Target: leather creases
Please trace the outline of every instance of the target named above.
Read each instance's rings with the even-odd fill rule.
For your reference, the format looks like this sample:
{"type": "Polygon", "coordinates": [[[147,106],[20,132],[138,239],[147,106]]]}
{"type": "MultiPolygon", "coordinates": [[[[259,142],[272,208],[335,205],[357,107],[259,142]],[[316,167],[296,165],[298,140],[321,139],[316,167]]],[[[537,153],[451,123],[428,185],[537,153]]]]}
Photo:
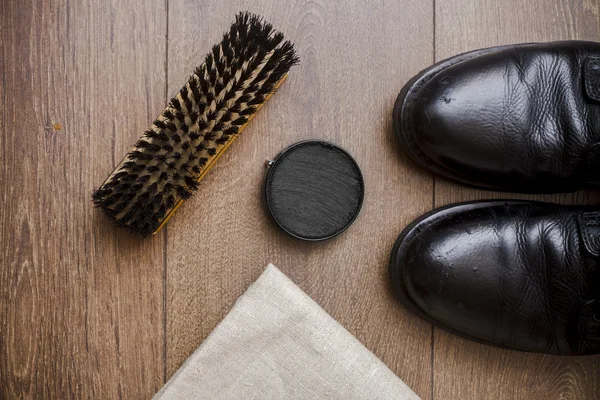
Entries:
{"type": "Polygon", "coordinates": [[[585,90],[585,92],[589,100],[600,103],[600,58],[590,57],[585,60],[583,68],[583,75],[585,90]]]}
{"type": "Polygon", "coordinates": [[[579,217],[581,234],[586,251],[591,255],[595,257],[600,257],[600,212],[584,212],[579,217]]]}

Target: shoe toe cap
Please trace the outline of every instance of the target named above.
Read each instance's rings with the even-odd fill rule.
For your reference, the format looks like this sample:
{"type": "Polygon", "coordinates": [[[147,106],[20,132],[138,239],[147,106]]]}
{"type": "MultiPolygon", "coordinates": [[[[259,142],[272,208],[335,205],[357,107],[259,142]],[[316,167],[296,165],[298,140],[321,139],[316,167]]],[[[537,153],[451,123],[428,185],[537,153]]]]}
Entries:
{"type": "Polygon", "coordinates": [[[455,66],[456,71],[442,72],[434,76],[420,87],[415,94],[416,100],[411,108],[412,120],[416,122],[416,131],[412,136],[412,140],[426,158],[451,173],[457,175],[478,176],[487,174],[491,176],[512,169],[521,170],[519,156],[514,150],[519,150],[519,142],[525,139],[524,135],[519,135],[522,126],[527,126],[528,103],[524,102],[509,113],[503,111],[507,111],[506,99],[499,95],[504,84],[501,74],[490,71],[479,73],[467,70],[463,71],[460,66],[455,66]]]}
{"type": "Polygon", "coordinates": [[[540,203],[498,202],[476,202],[439,209],[418,219],[401,235],[395,248],[391,266],[391,277],[400,301],[411,311],[437,326],[470,339],[511,349],[558,354],[584,353],[575,325],[568,321],[577,321],[576,314],[581,302],[574,294],[586,285],[577,269],[581,264],[577,236],[573,235],[574,215],[569,208],[540,203]]]}
{"type": "Polygon", "coordinates": [[[483,339],[493,335],[492,326],[498,309],[498,272],[493,262],[493,256],[489,250],[495,247],[492,242],[494,238],[482,231],[474,231],[467,233],[459,227],[449,226],[441,221],[432,227],[422,230],[407,246],[401,258],[401,278],[407,294],[417,307],[436,320],[452,328],[483,339]]]}

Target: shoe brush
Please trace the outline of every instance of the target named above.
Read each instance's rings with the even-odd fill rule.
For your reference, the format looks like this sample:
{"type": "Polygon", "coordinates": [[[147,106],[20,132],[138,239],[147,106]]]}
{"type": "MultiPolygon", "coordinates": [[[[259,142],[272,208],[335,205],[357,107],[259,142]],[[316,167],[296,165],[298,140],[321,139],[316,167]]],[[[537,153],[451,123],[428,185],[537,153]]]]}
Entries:
{"type": "Polygon", "coordinates": [[[165,224],[181,204],[197,190],[200,181],[287,76],[289,69],[298,61],[292,44],[259,17],[248,13],[240,13],[220,43],[214,46],[183,87],[110,175],[100,188],[93,193],[93,202],[119,225],[133,232],[145,235],[158,232],[165,224]]]}

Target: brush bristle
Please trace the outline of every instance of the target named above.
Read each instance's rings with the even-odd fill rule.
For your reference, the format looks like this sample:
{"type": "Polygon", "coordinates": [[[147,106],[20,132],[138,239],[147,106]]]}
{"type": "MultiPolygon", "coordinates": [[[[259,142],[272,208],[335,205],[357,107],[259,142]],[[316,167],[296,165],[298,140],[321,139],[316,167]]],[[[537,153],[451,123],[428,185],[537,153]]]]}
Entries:
{"type": "Polygon", "coordinates": [[[292,66],[298,62],[292,44],[259,17],[249,13],[240,13],[220,44],[215,45],[187,82],[101,187],[93,193],[93,202],[120,225],[139,234],[148,235],[156,231],[170,211],[182,200],[188,199],[198,187],[198,182],[205,169],[256,111],[292,66]]]}

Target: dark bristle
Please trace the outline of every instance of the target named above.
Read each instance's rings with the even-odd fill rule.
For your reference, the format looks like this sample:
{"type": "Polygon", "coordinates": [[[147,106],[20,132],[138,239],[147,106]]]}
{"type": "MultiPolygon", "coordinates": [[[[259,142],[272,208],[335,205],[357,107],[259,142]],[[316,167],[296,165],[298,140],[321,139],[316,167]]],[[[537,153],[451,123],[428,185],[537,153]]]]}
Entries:
{"type": "Polygon", "coordinates": [[[231,72],[227,69],[225,69],[222,74],[222,81],[225,83],[230,82],[232,78],[232,76],[231,72]]]}
{"type": "Polygon", "coordinates": [[[123,183],[129,183],[134,181],[137,180],[138,176],[137,174],[129,174],[126,176],[121,178],[120,181],[123,183]]]}
{"type": "Polygon", "coordinates": [[[264,96],[256,96],[255,98],[247,102],[247,105],[250,106],[254,106],[262,104],[264,101],[264,96]]]}
{"type": "Polygon", "coordinates": [[[256,111],[256,107],[254,106],[250,106],[245,109],[240,111],[239,114],[241,116],[249,116],[255,113],[256,111]]]}
{"type": "Polygon", "coordinates": [[[167,212],[167,208],[165,204],[162,204],[158,209],[158,210],[155,215],[155,218],[160,221],[161,220],[163,219],[167,212]]]}
{"type": "Polygon", "coordinates": [[[239,128],[235,127],[230,127],[232,128],[229,128],[223,132],[224,135],[228,135],[228,136],[232,135],[236,135],[238,132],[239,128]]]}
{"type": "Polygon", "coordinates": [[[172,98],[170,102],[170,106],[176,110],[180,111],[182,109],[180,101],[175,97],[173,98],[172,98]]]}
{"type": "Polygon", "coordinates": [[[109,190],[111,189],[118,184],[118,180],[111,179],[103,185],[103,187],[105,190],[109,190]]]}
{"type": "MultiPolygon", "coordinates": [[[[240,82],[247,82],[252,74],[252,65],[251,67],[243,71],[240,77],[240,82]]],[[[259,60],[254,62],[254,66],[259,63],[259,60]]],[[[259,57],[256,58],[259,59],[259,57]]]]}
{"type": "Polygon", "coordinates": [[[174,207],[176,203],[175,199],[173,195],[169,195],[167,199],[166,200],[165,204],[167,209],[170,209],[174,207]]]}
{"type": "MultiPolygon", "coordinates": [[[[220,124],[224,124],[230,121],[231,121],[232,117],[232,113],[230,112],[226,112],[221,118],[220,124]]],[[[216,130],[216,127],[215,128],[216,130]]]]}
{"type": "Polygon", "coordinates": [[[216,119],[217,114],[218,112],[216,108],[215,110],[213,110],[208,113],[207,114],[207,120],[211,121],[215,119],[216,119]]]}
{"type": "Polygon", "coordinates": [[[246,103],[252,99],[247,95],[245,94],[241,96],[240,96],[236,105],[246,103]]]}
{"type": "Polygon", "coordinates": [[[195,77],[193,75],[189,80],[189,85],[191,93],[196,103],[200,101],[202,97],[198,83],[195,77]]]}
{"type": "Polygon", "coordinates": [[[130,210],[121,217],[120,220],[122,223],[126,224],[135,216],[136,210],[132,208],[131,210],[130,210]]]}
{"type": "Polygon", "coordinates": [[[221,43],[213,46],[204,59],[204,63],[194,70],[188,81],[169,102],[168,106],[143,135],[105,183],[92,194],[93,204],[101,209],[119,225],[131,231],[144,235],[153,233],[181,200],[188,199],[199,188],[198,178],[204,174],[226,144],[230,142],[240,129],[275,90],[276,86],[298,59],[290,42],[284,40],[284,36],[256,15],[245,12],[236,15],[235,21],[223,36],[221,43]]]}
{"type": "MultiPolygon", "coordinates": [[[[141,164],[137,164],[130,169],[133,173],[138,173],[145,169],[145,166],[141,164]]],[[[146,156],[150,156],[152,155],[148,155],[146,156]]]]}
{"type": "Polygon", "coordinates": [[[127,203],[123,202],[119,204],[118,204],[112,208],[112,211],[115,213],[113,214],[117,214],[121,212],[125,209],[127,203]]]}
{"type": "Polygon", "coordinates": [[[227,102],[224,98],[216,103],[216,110],[222,110],[226,108],[227,106],[227,102]]]}
{"type": "Polygon", "coordinates": [[[108,189],[104,189],[102,188],[95,191],[94,192],[92,196],[94,203],[98,202],[102,202],[104,198],[113,193],[113,191],[108,189]]]}
{"type": "Polygon", "coordinates": [[[159,177],[159,181],[167,181],[168,177],[168,174],[166,172],[162,172],[159,177]]]}
{"type": "Polygon", "coordinates": [[[199,186],[199,182],[193,177],[190,176],[186,176],[184,179],[185,184],[192,190],[196,190],[199,186]]]}
{"type": "Polygon", "coordinates": [[[208,81],[211,87],[211,92],[212,92],[216,94],[217,93],[215,89],[216,83],[217,85],[217,80],[219,75],[216,70],[207,77],[209,78],[208,81]]]}
{"type": "Polygon", "coordinates": [[[179,93],[181,97],[184,101],[188,100],[188,88],[187,86],[183,86],[180,90],[179,93]]]}
{"type": "MultiPolygon", "coordinates": [[[[205,92],[205,95],[206,103],[209,104],[213,102],[215,98],[215,96],[212,89],[207,92],[205,92]]],[[[210,86],[213,88],[214,90],[214,86],[210,86]]]]}
{"type": "Polygon", "coordinates": [[[200,121],[199,121],[198,125],[200,130],[204,130],[204,129],[208,128],[209,124],[208,121],[204,120],[200,121]]]}
{"type": "Polygon", "coordinates": [[[233,106],[229,108],[229,110],[231,114],[235,114],[239,113],[239,112],[242,108],[242,102],[237,102],[237,103],[233,105],[233,106]]]}
{"type": "Polygon", "coordinates": [[[205,78],[204,70],[202,70],[201,73],[196,73],[197,78],[198,76],[198,82],[201,90],[205,97],[210,90],[209,84],[205,78]]]}
{"type": "Polygon", "coordinates": [[[185,101],[185,105],[187,110],[190,111],[188,110],[193,110],[193,106],[194,107],[191,99],[187,98],[185,101]]]}
{"type": "MultiPolygon", "coordinates": [[[[206,56],[205,60],[206,70],[210,72],[214,71],[213,70],[213,57],[212,53],[210,53],[206,56]]],[[[209,82],[213,83],[210,80],[210,76],[211,74],[209,72],[209,82]]],[[[214,75],[213,73],[212,75],[214,75]]]]}
{"type": "MultiPolygon", "coordinates": [[[[134,199],[136,194],[132,192],[127,192],[126,194],[125,192],[121,198],[121,199],[123,202],[123,206],[124,206],[130,201],[134,199]]],[[[124,208],[119,208],[119,211],[121,211],[125,208],[123,207],[124,208]]]]}
{"type": "Polygon", "coordinates": [[[166,154],[156,154],[154,157],[154,159],[160,163],[165,163],[168,159],[168,155],[166,154]]]}
{"type": "Polygon", "coordinates": [[[157,182],[163,182],[168,180],[169,178],[169,174],[167,174],[164,170],[163,173],[162,171],[158,177],[157,182]]]}
{"type": "Polygon", "coordinates": [[[176,188],[176,192],[179,197],[184,200],[186,200],[191,197],[192,193],[191,190],[183,186],[177,186],[176,188]]]}
{"type": "Polygon", "coordinates": [[[226,93],[222,101],[222,103],[228,103],[235,98],[238,93],[236,93],[240,90],[236,90],[236,87],[232,88],[234,89],[226,93]]]}
{"type": "Polygon", "coordinates": [[[128,175],[128,172],[126,171],[122,171],[120,172],[119,172],[114,175],[113,175],[112,179],[116,181],[116,180],[120,180],[123,176],[124,177],[128,175]]]}
{"type": "Polygon", "coordinates": [[[247,122],[248,118],[246,117],[240,117],[233,121],[232,120],[232,125],[241,126],[245,124],[247,122]]]}
{"type": "MultiPolygon", "coordinates": [[[[215,64],[217,71],[218,75],[223,76],[224,76],[225,69],[226,67],[222,59],[218,59],[220,60],[215,64]]],[[[216,87],[220,86],[215,82],[216,87]]],[[[216,92],[220,92],[220,90],[216,90],[216,92]]],[[[222,88],[222,85],[221,86],[222,88]]]]}
{"type": "Polygon", "coordinates": [[[133,161],[128,161],[124,163],[123,163],[120,169],[125,171],[130,169],[134,167],[137,164],[133,161]]]}
{"type": "MultiPolygon", "coordinates": [[[[161,196],[156,196],[157,190],[154,190],[151,192],[149,187],[149,193],[153,196],[151,200],[153,208],[159,208],[164,205],[163,202],[163,200],[161,196]]],[[[153,184],[154,187],[157,184],[153,184]]]]}
{"type": "Polygon", "coordinates": [[[128,192],[131,187],[132,186],[128,183],[126,182],[118,184],[114,187],[114,191],[117,192],[128,192]]]}
{"type": "Polygon", "coordinates": [[[118,202],[121,197],[121,193],[116,193],[113,195],[109,196],[103,200],[103,204],[105,207],[109,207],[114,204],[118,202]]]}
{"type": "Polygon", "coordinates": [[[195,146],[195,148],[196,152],[200,152],[206,149],[206,145],[203,143],[201,143],[195,146]]]}
{"type": "Polygon", "coordinates": [[[147,160],[151,160],[152,158],[153,157],[149,154],[144,153],[138,150],[134,150],[129,153],[129,158],[133,160],[140,160],[142,161],[147,160]]]}
{"type": "Polygon", "coordinates": [[[150,139],[155,139],[158,137],[158,133],[150,129],[146,131],[145,130],[144,137],[150,139]]]}
{"type": "MultiPolygon", "coordinates": [[[[220,94],[223,90],[225,86],[222,82],[218,81],[216,81],[214,85],[215,89],[215,93],[216,93],[220,94]]],[[[220,71],[219,74],[221,74],[220,71]]]]}
{"type": "Polygon", "coordinates": [[[150,196],[148,192],[147,191],[139,195],[137,200],[139,204],[143,204],[147,202],[149,200],[150,196]]]}
{"type": "Polygon", "coordinates": [[[231,45],[230,37],[227,35],[225,35],[221,44],[221,48],[223,53],[223,57],[226,62],[231,63],[234,57],[234,53],[233,48],[231,45]]]}
{"type": "Polygon", "coordinates": [[[134,146],[140,149],[143,149],[149,152],[155,152],[160,150],[161,146],[149,142],[145,140],[141,140],[134,146]]]}

